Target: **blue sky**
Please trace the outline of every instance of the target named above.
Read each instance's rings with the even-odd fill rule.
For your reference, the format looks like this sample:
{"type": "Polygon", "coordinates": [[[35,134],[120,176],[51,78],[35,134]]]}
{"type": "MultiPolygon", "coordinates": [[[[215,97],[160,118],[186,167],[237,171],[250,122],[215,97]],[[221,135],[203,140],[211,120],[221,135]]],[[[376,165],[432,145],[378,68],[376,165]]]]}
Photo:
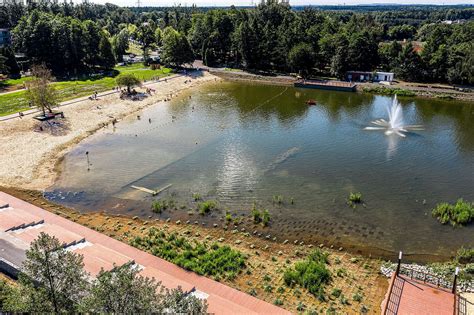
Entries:
{"type": "MultiPolygon", "coordinates": [[[[361,4],[385,3],[410,4],[447,4],[445,5],[454,4],[474,4],[474,0],[400,0],[396,1],[392,0],[316,0],[290,0],[291,5],[306,5],[310,4],[319,5],[342,5],[345,3],[346,5],[361,4]]],[[[176,0],[140,0],[142,5],[157,6],[171,6],[175,4],[187,5],[188,6],[192,5],[193,3],[199,6],[229,6],[233,4],[236,5],[245,6],[250,5],[252,0],[176,0]]],[[[108,2],[123,6],[133,6],[136,4],[136,0],[90,0],[91,2],[100,3],[104,3],[108,2]]],[[[254,0],[254,2],[261,1],[259,0],[254,0]]]]}

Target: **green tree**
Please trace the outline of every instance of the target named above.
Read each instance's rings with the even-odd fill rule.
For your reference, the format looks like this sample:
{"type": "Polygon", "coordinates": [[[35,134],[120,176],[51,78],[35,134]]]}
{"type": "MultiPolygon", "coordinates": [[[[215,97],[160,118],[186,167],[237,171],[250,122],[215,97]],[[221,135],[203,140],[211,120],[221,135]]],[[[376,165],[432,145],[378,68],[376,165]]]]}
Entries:
{"type": "Polygon", "coordinates": [[[450,68],[448,69],[447,76],[449,82],[454,83],[468,84],[473,85],[474,83],[474,42],[468,43],[462,43],[451,48],[449,56],[450,68]]]}
{"type": "Polygon", "coordinates": [[[154,23],[150,22],[146,22],[139,25],[137,32],[137,39],[140,41],[145,65],[148,65],[149,60],[148,59],[148,49],[154,45],[156,41],[154,23]]]}
{"type": "Polygon", "coordinates": [[[6,65],[7,58],[0,54],[0,74],[7,74],[9,69],[6,65]]]}
{"type": "Polygon", "coordinates": [[[106,34],[102,33],[101,32],[101,37],[99,45],[99,53],[101,61],[100,60],[100,65],[105,68],[110,69],[114,67],[116,62],[116,61],[112,48],[112,46],[106,34]]]}
{"type": "Polygon", "coordinates": [[[392,71],[397,65],[398,61],[398,57],[402,49],[402,46],[396,41],[392,41],[392,42],[385,44],[381,44],[380,48],[379,46],[380,66],[381,68],[386,71],[392,71]]]}
{"type": "Polygon", "coordinates": [[[300,71],[304,78],[309,73],[314,66],[315,62],[315,55],[310,44],[304,43],[300,43],[291,49],[288,56],[288,60],[289,64],[294,71],[300,71]]]}
{"type": "Polygon", "coordinates": [[[184,64],[191,63],[194,61],[194,54],[187,38],[182,34],[177,31],[171,27],[166,27],[163,32],[162,59],[165,64],[173,66],[180,66],[184,64]]]}
{"type": "Polygon", "coordinates": [[[111,271],[107,271],[101,270],[96,279],[93,283],[89,295],[84,301],[82,308],[84,312],[100,313],[105,314],[139,314],[154,313],[159,307],[159,301],[157,294],[160,284],[151,279],[143,277],[138,274],[139,270],[136,265],[128,264],[119,267],[115,266],[111,271]]]}
{"type": "Polygon", "coordinates": [[[202,315],[207,314],[207,302],[191,295],[184,293],[180,287],[176,289],[170,290],[164,290],[164,294],[162,291],[160,298],[160,305],[159,309],[162,313],[170,309],[172,313],[179,314],[185,314],[202,315]]]}
{"type": "Polygon", "coordinates": [[[134,86],[139,86],[141,83],[140,79],[135,76],[134,74],[130,73],[128,74],[123,74],[118,76],[116,80],[117,85],[127,87],[127,90],[128,94],[131,94],[131,88],[136,87],[134,86]]]}
{"type": "Polygon", "coordinates": [[[46,113],[46,109],[48,112],[52,112],[52,108],[57,104],[57,94],[55,89],[50,83],[52,82],[53,78],[50,70],[44,65],[36,65],[32,67],[32,79],[26,82],[26,96],[32,106],[36,107],[42,111],[44,116],[46,113]]]}
{"type": "Polygon", "coordinates": [[[338,34],[335,38],[335,50],[334,54],[331,59],[331,63],[330,68],[331,74],[341,79],[343,79],[346,73],[349,69],[349,62],[347,54],[348,46],[348,42],[345,36],[338,34]]]}
{"type": "Polygon", "coordinates": [[[130,36],[128,31],[126,27],[117,34],[112,38],[112,49],[114,54],[117,61],[123,61],[123,55],[125,54],[129,47],[129,38],[130,36]]]}
{"type": "Polygon", "coordinates": [[[410,42],[404,46],[397,59],[397,67],[395,68],[395,72],[398,77],[404,80],[411,81],[418,81],[423,79],[424,75],[424,69],[423,64],[421,58],[416,51],[415,51],[411,42],[410,42]]]}
{"type": "Polygon", "coordinates": [[[30,249],[26,251],[26,259],[23,264],[22,270],[24,274],[30,290],[26,290],[29,299],[38,299],[38,292],[42,302],[41,307],[56,313],[65,312],[73,312],[77,311],[80,302],[86,293],[88,284],[87,279],[87,275],[83,269],[83,259],[81,255],[65,250],[60,242],[57,238],[41,233],[36,240],[31,243],[30,249]],[[40,285],[40,290],[34,290],[33,282],[38,282],[40,285]]]}
{"type": "Polygon", "coordinates": [[[2,49],[0,49],[0,55],[1,55],[5,58],[4,63],[4,65],[6,68],[4,73],[8,73],[10,77],[19,77],[20,75],[20,69],[16,59],[12,48],[10,47],[5,47],[2,49]]]}
{"type": "MultiPolygon", "coordinates": [[[[351,70],[366,71],[371,71],[375,69],[379,62],[378,49],[378,45],[376,40],[366,31],[354,34],[349,37],[349,43],[347,49],[347,61],[351,70]]],[[[340,49],[338,47],[336,50],[340,49]]]]}

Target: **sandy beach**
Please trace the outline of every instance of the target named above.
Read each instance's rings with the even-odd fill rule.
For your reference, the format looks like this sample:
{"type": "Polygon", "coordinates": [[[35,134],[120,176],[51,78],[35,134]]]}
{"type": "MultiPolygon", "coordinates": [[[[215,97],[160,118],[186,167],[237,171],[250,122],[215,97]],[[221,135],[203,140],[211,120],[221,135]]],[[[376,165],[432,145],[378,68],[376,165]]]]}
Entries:
{"type": "Polygon", "coordinates": [[[101,97],[97,100],[87,100],[59,108],[65,114],[64,125],[55,128],[53,135],[49,129],[39,130],[39,122],[27,115],[22,119],[14,119],[0,122],[0,171],[0,185],[7,187],[18,187],[30,189],[43,190],[52,184],[56,176],[55,166],[69,149],[76,144],[115,119],[120,119],[144,108],[165,101],[172,95],[174,97],[181,91],[209,81],[214,81],[218,78],[206,72],[198,76],[181,76],[151,84],[136,90],[143,93],[148,88],[156,89],[154,94],[139,101],[121,100],[118,94],[113,94],[101,97]]]}

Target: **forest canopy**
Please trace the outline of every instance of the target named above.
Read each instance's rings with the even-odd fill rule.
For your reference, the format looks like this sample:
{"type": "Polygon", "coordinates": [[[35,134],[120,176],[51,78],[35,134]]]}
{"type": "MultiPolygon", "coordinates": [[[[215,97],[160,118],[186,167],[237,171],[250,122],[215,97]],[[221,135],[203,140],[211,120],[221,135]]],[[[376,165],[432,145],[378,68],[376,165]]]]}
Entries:
{"type": "Polygon", "coordinates": [[[290,7],[273,0],[268,1],[255,7],[203,8],[178,6],[166,8],[147,7],[139,8],[125,8],[110,4],[101,5],[88,3],[34,4],[26,6],[17,3],[0,7],[0,27],[12,28],[14,48],[16,52],[25,53],[32,63],[45,63],[55,73],[69,75],[96,67],[107,69],[120,59],[128,47],[129,39],[139,42],[146,56],[148,49],[156,49],[163,54],[162,61],[171,66],[180,66],[196,58],[211,66],[220,66],[268,72],[292,72],[343,78],[348,70],[369,71],[381,70],[395,72],[397,78],[409,81],[444,82],[463,84],[474,84],[474,8],[470,6],[398,6],[290,7]]]}

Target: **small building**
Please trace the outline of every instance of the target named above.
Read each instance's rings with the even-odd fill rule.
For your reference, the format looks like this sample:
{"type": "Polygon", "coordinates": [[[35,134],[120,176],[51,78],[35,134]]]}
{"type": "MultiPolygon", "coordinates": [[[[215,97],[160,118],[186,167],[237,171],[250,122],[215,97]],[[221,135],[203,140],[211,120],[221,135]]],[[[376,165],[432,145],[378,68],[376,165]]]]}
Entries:
{"type": "Polygon", "coordinates": [[[394,73],[390,72],[375,72],[375,77],[374,75],[373,81],[377,81],[378,82],[382,81],[387,82],[392,82],[394,79],[394,73]]]}
{"type": "Polygon", "coordinates": [[[0,29],[0,48],[2,48],[10,45],[11,43],[11,35],[9,29],[1,28],[0,29]]]}
{"type": "Polygon", "coordinates": [[[347,81],[354,82],[365,82],[369,81],[378,82],[392,82],[394,79],[394,73],[390,72],[376,72],[354,71],[349,71],[346,73],[346,77],[347,81]]]}

